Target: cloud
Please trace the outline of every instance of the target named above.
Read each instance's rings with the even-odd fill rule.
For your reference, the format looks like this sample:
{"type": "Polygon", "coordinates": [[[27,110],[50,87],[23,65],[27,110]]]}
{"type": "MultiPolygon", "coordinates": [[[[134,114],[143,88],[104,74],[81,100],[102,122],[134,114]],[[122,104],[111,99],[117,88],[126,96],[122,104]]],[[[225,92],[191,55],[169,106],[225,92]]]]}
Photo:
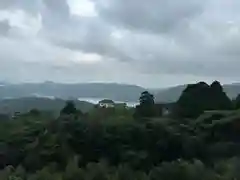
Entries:
{"type": "Polygon", "coordinates": [[[0,35],[5,35],[6,36],[8,32],[11,28],[11,26],[10,26],[8,21],[6,20],[2,20],[4,21],[0,21],[0,35]]]}
{"type": "Polygon", "coordinates": [[[236,0],[212,0],[206,1],[194,0],[170,1],[156,0],[132,0],[128,1],[123,0],[3,0],[0,3],[0,60],[1,64],[0,77],[13,81],[37,81],[52,80],[65,82],[112,81],[130,83],[135,83],[146,86],[165,86],[201,80],[219,79],[225,82],[239,81],[239,75],[240,56],[239,52],[240,44],[240,3],[236,0]]]}
{"type": "Polygon", "coordinates": [[[37,15],[36,14],[38,11],[42,3],[42,0],[33,0],[35,1],[29,0],[1,0],[0,3],[0,10],[18,10],[20,9],[25,11],[33,15],[37,15]]]}
{"type": "Polygon", "coordinates": [[[190,20],[197,15],[202,12],[204,3],[199,0],[184,0],[180,1],[170,0],[167,1],[163,0],[147,0],[149,1],[141,0],[120,0],[96,0],[96,9],[99,14],[104,18],[109,21],[121,27],[125,27],[136,30],[140,30],[152,32],[167,32],[172,30],[185,23],[190,20]]]}
{"type": "Polygon", "coordinates": [[[40,11],[42,18],[43,24],[48,27],[53,28],[58,28],[60,27],[62,23],[68,23],[70,14],[70,10],[68,4],[66,0],[43,0],[42,7],[40,10],[40,11]]]}

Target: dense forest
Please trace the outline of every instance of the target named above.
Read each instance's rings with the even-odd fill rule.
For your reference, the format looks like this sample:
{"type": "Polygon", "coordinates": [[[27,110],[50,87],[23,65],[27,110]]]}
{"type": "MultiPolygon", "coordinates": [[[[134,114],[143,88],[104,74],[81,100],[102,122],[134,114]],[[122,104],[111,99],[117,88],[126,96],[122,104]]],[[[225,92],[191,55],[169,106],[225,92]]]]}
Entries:
{"type": "Polygon", "coordinates": [[[118,106],[107,108],[96,106],[87,112],[79,110],[73,101],[68,101],[61,111],[59,117],[52,116],[35,109],[8,120],[0,120],[0,180],[7,180],[159,180],[227,180],[240,179],[240,95],[235,99],[229,99],[219,82],[215,81],[210,85],[203,82],[188,85],[182,93],[177,102],[169,104],[155,104],[154,96],[147,91],[140,93],[139,104],[136,108],[130,108],[123,106],[118,106]]]}

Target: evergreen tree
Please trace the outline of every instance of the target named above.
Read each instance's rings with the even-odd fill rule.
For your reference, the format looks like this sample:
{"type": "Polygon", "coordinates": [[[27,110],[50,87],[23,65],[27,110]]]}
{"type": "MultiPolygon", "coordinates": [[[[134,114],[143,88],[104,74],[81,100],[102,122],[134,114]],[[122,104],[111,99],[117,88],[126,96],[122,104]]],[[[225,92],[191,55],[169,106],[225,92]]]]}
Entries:
{"type": "Polygon", "coordinates": [[[240,93],[234,101],[234,106],[236,109],[240,109],[240,93]]]}
{"type": "Polygon", "coordinates": [[[140,97],[139,99],[139,103],[140,103],[136,108],[135,116],[136,115],[137,117],[141,116],[139,117],[154,117],[156,113],[155,109],[155,105],[154,96],[150,93],[147,91],[143,91],[145,92],[142,92],[140,97]]]}
{"type": "Polygon", "coordinates": [[[75,108],[75,103],[72,101],[67,101],[65,107],[61,110],[61,114],[63,115],[67,115],[76,114],[78,111],[76,107],[75,108]]]}
{"type": "Polygon", "coordinates": [[[208,108],[210,109],[217,110],[225,110],[232,109],[233,107],[232,103],[228,96],[227,95],[224,91],[222,86],[221,86],[220,82],[216,81],[215,81],[211,84],[210,88],[211,91],[209,97],[211,101],[210,103],[212,107],[208,108]]]}
{"type": "Polygon", "coordinates": [[[176,104],[176,109],[175,113],[181,117],[195,118],[205,111],[208,110],[227,110],[232,109],[232,103],[231,101],[223,90],[222,86],[221,85],[218,81],[214,81],[210,86],[204,82],[202,82],[195,84],[188,85],[186,89],[183,92],[176,104]]]}

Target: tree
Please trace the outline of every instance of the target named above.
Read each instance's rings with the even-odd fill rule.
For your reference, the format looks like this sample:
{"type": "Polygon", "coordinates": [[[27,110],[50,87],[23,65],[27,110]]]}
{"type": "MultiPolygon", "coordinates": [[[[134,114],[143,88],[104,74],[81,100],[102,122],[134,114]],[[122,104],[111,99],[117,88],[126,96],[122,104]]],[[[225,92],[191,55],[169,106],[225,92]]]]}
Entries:
{"type": "Polygon", "coordinates": [[[240,93],[234,101],[234,106],[236,109],[240,109],[240,93]]]}
{"type": "Polygon", "coordinates": [[[214,81],[210,86],[204,82],[200,82],[196,84],[192,84],[188,85],[186,89],[182,92],[182,94],[176,104],[176,110],[175,112],[178,116],[183,117],[194,118],[198,116],[207,110],[227,110],[232,109],[232,104],[230,99],[228,98],[221,85],[218,81],[214,81]]]}
{"type": "Polygon", "coordinates": [[[75,103],[72,101],[67,101],[65,107],[61,110],[61,114],[63,115],[67,115],[76,114],[78,111],[76,107],[75,108],[75,103]]]}
{"type": "Polygon", "coordinates": [[[222,86],[219,81],[215,81],[211,84],[210,88],[210,92],[211,90],[209,97],[210,95],[211,102],[208,103],[211,104],[211,108],[210,106],[209,109],[218,110],[223,110],[232,109],[233,107],[232,103],[228,96],[227,95],[224,91],[222,86]]]}
{"type": "Polygon", "coordinates": [[[142,92],[140,97],[139,99],[139,103],[140,103],[136,108],[135,116],[138,117],[154,117],[156,113],[155,112],[155,105],[154,96],[150,93],[147,91],[143,91],[145,92],[142,92]]]}
{"type": "Polygon", "coordinates": [[[29,115],[30,114],[34,116],[38,116],[42,113],[37,109],[32,109],[29,111],[29,115]]]}
{"type": "Polygon", "coordinates": [[[139,99],[140,105],[154,105],[155,104],[154,100],[154,96],[147,91],[145,91],[141,93],[141,95],[139,99]]]}
{"type": "Polygon", "coordinates": [[[176,114],[181,117],[195,118],[196,117],[202,113],[204,111],[205,107],[204,107],[206,103],[205,103],[209,86],[205,83],[203,82],[199,82],[201,83],[193,84],[189,84],[186,88],[182,93],[179,99],[176,104],[175,114],[176,114]]]}

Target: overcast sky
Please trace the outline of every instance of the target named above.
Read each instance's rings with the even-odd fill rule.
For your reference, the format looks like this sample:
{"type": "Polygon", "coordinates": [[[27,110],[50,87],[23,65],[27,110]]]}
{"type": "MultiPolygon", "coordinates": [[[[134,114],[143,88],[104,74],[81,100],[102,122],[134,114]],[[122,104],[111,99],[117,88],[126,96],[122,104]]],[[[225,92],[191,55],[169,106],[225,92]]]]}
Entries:
{"type": "Polygon", "coordinates": [[[224,83],[240,82],[240,0],[235,0],[0,0],[0,80],[14,82],[37,82],[42,81],[71,82],[111,82],[135,84],[147,87],[163,87],[203,80],[209,82],[216,79],[224,83]]]}

